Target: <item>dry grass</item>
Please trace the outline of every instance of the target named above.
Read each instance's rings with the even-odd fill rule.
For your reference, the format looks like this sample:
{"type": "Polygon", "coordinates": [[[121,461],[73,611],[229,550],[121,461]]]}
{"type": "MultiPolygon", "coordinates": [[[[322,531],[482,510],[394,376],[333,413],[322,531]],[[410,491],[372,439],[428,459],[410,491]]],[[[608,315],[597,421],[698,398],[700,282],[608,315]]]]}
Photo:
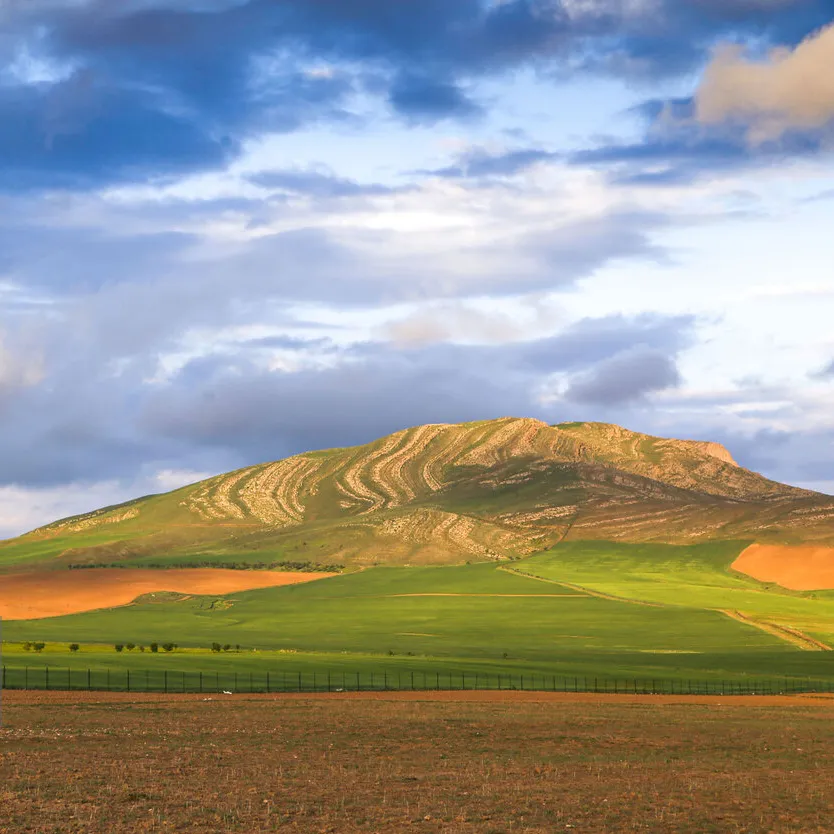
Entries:
{"type": "Polygon", "coordinates": [[[0,833],[190,831],[413,832],[656,832],[830,832],[834,770],[834,702],[806,700],[607,699],[486,694],[465,699],[414,697],[196,697],[7,693],[0,743],[0,833]]]}

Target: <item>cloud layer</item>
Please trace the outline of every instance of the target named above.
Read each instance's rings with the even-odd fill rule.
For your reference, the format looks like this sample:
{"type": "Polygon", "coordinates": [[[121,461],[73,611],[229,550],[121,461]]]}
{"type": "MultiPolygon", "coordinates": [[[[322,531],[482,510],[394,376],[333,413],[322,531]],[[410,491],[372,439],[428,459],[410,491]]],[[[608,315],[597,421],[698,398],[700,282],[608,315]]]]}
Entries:
{"type": "Polygon", "coordinates": [[[551,420],[602,419],[660,433],[728,440],[741,459],[776,476],[824,483],[833,458],[830,322],[822,316],[824,294],[793,298],[792,279],[826,286],[827,204],[834,187],[826,178],[834,100],[834,0],[151,0],[0,0],[0,487],[9,504],[4,530],[115,498],[307,449],[366,441],[409,425],[521,414],[551,420]]]}

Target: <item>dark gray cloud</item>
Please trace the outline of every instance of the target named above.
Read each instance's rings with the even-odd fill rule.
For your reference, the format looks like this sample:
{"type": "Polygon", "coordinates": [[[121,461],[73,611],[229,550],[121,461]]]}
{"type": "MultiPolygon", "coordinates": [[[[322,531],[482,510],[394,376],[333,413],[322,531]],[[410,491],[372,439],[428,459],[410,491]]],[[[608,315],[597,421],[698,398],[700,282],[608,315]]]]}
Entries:
{"type": "Polygon", "coordinates": [[[694,316],[662,316],[651,314],[644,314],[634,317],[612,316],[596,319],[585,319],[569,327],[558,335],[536,341],[518,349],[519,358],[528,366],[542,372],[565,371],[573,372],[594,365],[594,373],[602,372],[621,357],[626,357],[628,361],[639,361],[642,350],[653,356],[659,352],[665,356],[674,356],[694,343],[696,320],[694,316]]]}
{"type": "MultiPolygon", "coordinates": [[[[244,319],[251,307],[304,302],[360,307],[374,304],[471,296],[509,296],[570,286],[620,258],[665,262],[669,255],[653,241],[655,232],[668,226],[671,218],[658,214],[622,211],[530,232],[512,227],[494,240],[487,230],[451,250],[444,236],[426,236],[425,245],[415,252],[414,233],[350,225],[350,203],[338,204],[341,222],[329,228],[316,225],[321,215],[309,216],[309,226],[292,203],[236,200],[163,202],[139,207],[122,207],[95,200],[71,200],[59,207],[34,200],[0,203],[0,271],[13,277],[18,286],[40,291],[71,306],[76,325],[89,331],[109,330],[118,344],[164,332],[174,334],[191,326],[244,319]],[[240,236],[233,241],[219,243],[210,235],[214,223],[235,224],[241,231],[282,225],[286,231],[240,236]],[[174,227],[183,231],[156,231],[174,227]]],[[[268,172],[263,181],[323,196],[354,192],[377,197],[375,187],[355,186],[348,180],[303,172],[268,172]]]]}
{"type": "Polygon", "coordinates": [[[402,350],[388,342],[369,342],[337,349],[332,342],[293,336],[259,339],[217,349],[192,360],[164,379],[159,379],[156,352],[153,348],[114,365],[111,356],[79,335],[63,330],[64,341],[45,357],[42,377],[21,382],[3,408],[4,431],[0,437],[0,454],[5,462],[0,483],[43,487],[72,482],[128,479],[154,466],[211,471],[271,459],[304,450],[369,441],[386,432],[426,422],[452,422],[517,414],[569,420],[574,408],[568,401],[541,406],[536,391],[555,373],[590,374],[625,351],[649,344],[674,356],[693,339],[694,320],[644,316],[637,319],[620,317],[584,320],[549,338],[501,346],[440,344],[402,350]],[[302,361],[295,370],[271,370],[261,359],[269,349],[291,352],[302,361]]]}
{"type": "Polygon", "coordinates": [[[469,82],[526,66],[555,71],[590,71],[653,77],[688,72],[703,62],[715,40],[752,38],[757,42],[794,44],[834,17],[833,0],[804,0],[795,3],[711,2],[704,0],[664,0],[644,13],[617,0],[579,6],[556,0],[512,0],[488,5],[479,0],[280,0],[119,2],[93,0],[83,3],[4,3],[0,61],[9,65],[21,45],[37,46],[38,58],[54,62],[57,80],[4,84],[0,90],[0,187],[13,188],[53,186],[79,187],[139,176],[164,176],[221,166],[237,153],[244,138],[265,131],[291,131],[319,121],[353,120],[349,104],[354,91],[363,90],[386,99],[394,112],[411,122],[477,116],[482,106],[463,90],[469,82]],[[305,61],[331,63],[328,73],[304,72],[305,61]]]}
{"type": "Polygon", "coordinates": [[[389,101],[394,110],[409,120],[419,122],[432,122],[449,118],[473,118],[482,114],[482,108],[464,93],[458,85],[429,77],[411,74],[402,76],[396,80],[390,90],[389,101]]]}
{"type": "Polygon", "coordinates": [[[261,171],[248,177],[250,182],[268,188],[316,198],[350,198],[368,196],[380,196],[393,193],[398,190],[390,186],[373,183],[367,184],[321,171],[311,170],[286,169],[261,171]]]}
{"type": "Polygon", "coordinates": [[[674,357],[651,348],[640,347],[619,354],[603,362],[589,371],[578,375],[572,380],[565,394],[567,400],[587,404],[608,406],[629,403],[642,399],[648,394],[678,386],[682,382],[674,357]]]}
{"type": "Polygon", "coordinates": [[[812,375],[817,378],[824,379],[834,378],[834,358],[830,363],[812,375]]]}
{"type": "Polygon", "coordinates": [[[483,149],[474,149],[462,155],[454,164],[437,169],[423,170],[416,172],[425,175],[456,179],[471,178],[507,177],[518,174],[540,162],[552,161],[563,158],[563,155],[540,148],[518,148],[499,153],[491,153],[483,149]]]}
{"type": "Polygon", "coordinates": [[[635,141],[606,143],[576,151],[567,157],[570,163],[581,166],[595,166],[607,171],[613,183],[661,186],[671,186],[691,183],[703,177],[771,166],[790,159],[816,156],[829,150],[831,145],[831,130],[827,127],[799,128],[787,126],[773,135],[751,144],[748,123],[739,119],[717,120],[708,124],[698,120],[696,99],[691,97],[665,100],[649,99],[626,112],[637,119],[642,130],[642,137],[635,141]]]}

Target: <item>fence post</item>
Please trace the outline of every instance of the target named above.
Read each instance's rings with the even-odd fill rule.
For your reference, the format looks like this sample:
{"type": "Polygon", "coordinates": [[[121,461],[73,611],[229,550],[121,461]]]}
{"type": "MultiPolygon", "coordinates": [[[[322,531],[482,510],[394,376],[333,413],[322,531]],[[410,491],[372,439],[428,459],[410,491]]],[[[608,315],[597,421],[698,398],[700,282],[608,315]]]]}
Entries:
{"type": "Polygon", "coordinates": [[[130,672],[129,667],[126,671],[126,690],[129,694],[130,690],[130,672]]]}
{"type": "Polygon", "coordinates": [[[45,682],[46,690],[49,690],[50,686],[49,685],[49,668],[47,665],[45,668],[45,682]]]}
{"type": "Polygon", "coordinates": [[[167,669],[165,669],[164,671],[163,669],[164,685],[164,693],[168,694],[168,676],[167,669]]]}

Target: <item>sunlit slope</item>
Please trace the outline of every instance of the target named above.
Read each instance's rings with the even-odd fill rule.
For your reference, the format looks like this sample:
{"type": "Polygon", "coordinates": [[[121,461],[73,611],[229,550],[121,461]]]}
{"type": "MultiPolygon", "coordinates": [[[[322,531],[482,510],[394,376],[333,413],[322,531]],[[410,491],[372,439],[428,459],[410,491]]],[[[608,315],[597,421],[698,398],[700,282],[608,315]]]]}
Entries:
{"type": "Polygon", "coordinates": [[[46,561],[56,564],[107,564],[126,561],[149,564],[194,564],[295,562],[316,565],[427,564],[519,558],[548,549],[562,540],[605,539],[686,543],[713,539],[806,541],[834,541],[834,499],[776,483],[735,465],[727,451],[716,444],[655,438],[606,424],[588,423],[551,426],[534,419],[508,419],[453,425],[429,425],[401,431],[364,446],[309,453],[224,474],[164,495],[153,496],[57,522],[0,546],[0,566],[46,561]]]}

